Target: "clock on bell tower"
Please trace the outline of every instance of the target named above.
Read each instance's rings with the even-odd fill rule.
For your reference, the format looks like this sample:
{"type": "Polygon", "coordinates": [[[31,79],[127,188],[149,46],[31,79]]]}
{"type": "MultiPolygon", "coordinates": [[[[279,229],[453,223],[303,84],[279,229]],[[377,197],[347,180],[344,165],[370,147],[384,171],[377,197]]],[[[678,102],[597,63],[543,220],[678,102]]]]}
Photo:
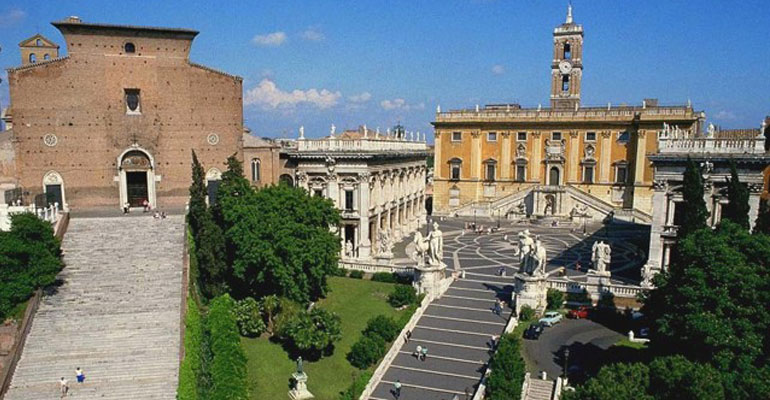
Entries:
{"type": "Polygon", "coordinates": [[[582,26],[573,22],[572,7],[570,3],[567,13],[566,21],[554,29],[554,49],[552,65],[551,107],[557,109],[574,109],[580,106],[580,96],[583,64],[582,66],[583,30],[582,26]]]}

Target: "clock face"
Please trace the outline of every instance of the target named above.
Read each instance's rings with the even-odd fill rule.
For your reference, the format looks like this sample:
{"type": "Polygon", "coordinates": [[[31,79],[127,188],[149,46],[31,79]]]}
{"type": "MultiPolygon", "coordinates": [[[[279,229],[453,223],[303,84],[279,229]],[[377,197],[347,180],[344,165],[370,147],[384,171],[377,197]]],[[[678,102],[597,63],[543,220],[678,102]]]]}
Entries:
{"type": "Polygon", "coordinates": [[[568,74],[572,70],[572,66],[570,62],[565,60],[559,63],[559,69],[562,74],[568,74]]]}

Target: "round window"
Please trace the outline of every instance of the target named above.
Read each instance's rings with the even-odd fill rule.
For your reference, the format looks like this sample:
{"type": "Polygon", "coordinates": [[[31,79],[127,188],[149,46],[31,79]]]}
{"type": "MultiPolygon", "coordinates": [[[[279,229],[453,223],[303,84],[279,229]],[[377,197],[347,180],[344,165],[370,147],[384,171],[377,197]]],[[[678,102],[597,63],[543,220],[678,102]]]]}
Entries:
{"type": "Polygon", "coordinates": [[[133,43],[129,42],[127,42],[124,46],[125,53],[135,53],[135,46],[133,43]]]}
{"type": "Polygon", "coordinates": [[[56,135],[52,134],[46,134],[43,138],[44,144],[47,146],[51,147],[55,146],[58,142],[58,139],[56,135]]]}

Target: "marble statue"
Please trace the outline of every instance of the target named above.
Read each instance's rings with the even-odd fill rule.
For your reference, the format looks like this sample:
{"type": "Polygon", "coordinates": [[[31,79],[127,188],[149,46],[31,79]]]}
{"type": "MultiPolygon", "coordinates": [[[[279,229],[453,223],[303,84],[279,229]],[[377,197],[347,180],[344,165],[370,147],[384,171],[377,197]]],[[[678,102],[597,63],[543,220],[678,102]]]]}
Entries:
{"type": "Polygon", "coordinates": [[[439,230],[439,226],[437,222],[433,222],[433,230],[429,233],[428,237],[429,243],[429,264],[438,266],[442,264],[443,254],[443,233],[439,230]]]}
{"type": "Polygon", "coordinates": [[[611,249],[610,245],[605,243],[602,241],[598,241],[593,244],[592,249],[592,256],[591,260],[593,263],[595,271],[601,274],[605,274],[608,273],[607,269],[611,261],[611,249]]]}
{"type": "Polygon", "coordinates": [[[707,137],[709,138],[713,138],[717,130],[714,124],[713,123],[709,123],[707,130],[707,137]]]}
{"type": "Polygon", "coordinates": [[[336,127],[333,123],[330,128],[330,136],[334,136],[336,131],[336,127]]]}
{"type": "Polygon", "coordinates": [[[386,253],[390,253],[392,245],[390,239],[390,234],[388,229],[384,229],[379,231],[379,253],[381,254],[386,253]]]}
{"type": "Polygon", "coordinates": [[[299,374],[303,374],[303,361],[301,356],[299,356],[296,363],[297,367],[297,371],[295,371],[299,374]]]}
{"type": "Polygon", "coordinates": [[[299,131],[299,139],[304,139],[304,126],[300,126],[299,131]]]}
{"type": "Polygon", "coordinates": [[[415,249],[412,255],[411,254],[412,259],[416,260],[419,266],[424,265],[426,256],[429,250],[430,246],[429,242],[428,237],[424,237],[419,230],[415,234],[414,240],[413,241],[415,249]]]}
{"type": "Polygon", "coordinates": [[[349,239],[345,244],[345,256],[348,257],[352,257],[353,253],[353,245],[351,241],[349,239]]]}
{"type": "Polygon", "coordinates": [[[545,198],[546,203],[544,207],[544,212],[542,212],[546,215],[551,214],[555,214],[555,200],[553,196],[548,195],[545,198]]]}
{"type": "Polygon", "coordinates": [[[578,203],[576,203],[570,212],[570,216],[574,218],[577,217],[584,217],[588,215],[588,211],[586,206],[582,204],[578,203]]]}
{"type": "Polygon", "coordinates": [[[649,263],[645,263],[643,267],[642,266],[641,275],[642,279],[641,286],[644,287],[652,287],[653,285],[652,280],[654,276],[654,274],[651,269],[651,265],[649,263]]]}
{"type": "Polygon", "coordinates": [[[532,251],[533,255],[532,254],[533,263],[531,275],[539,276],[547,274],[546,273],[547,255],[547,251],[545,246],[538,237],[535,242],[535,245],[532,251]]]}
{"type": "Polygon", "coordinates": [[[523,231],[519,232],[518,237],[518,247],[515,254],[519,256],[520,266],[519,272],[530,274],[532,274],[532,250],[535,245],[535,241],[527,228],[523,231]]]}

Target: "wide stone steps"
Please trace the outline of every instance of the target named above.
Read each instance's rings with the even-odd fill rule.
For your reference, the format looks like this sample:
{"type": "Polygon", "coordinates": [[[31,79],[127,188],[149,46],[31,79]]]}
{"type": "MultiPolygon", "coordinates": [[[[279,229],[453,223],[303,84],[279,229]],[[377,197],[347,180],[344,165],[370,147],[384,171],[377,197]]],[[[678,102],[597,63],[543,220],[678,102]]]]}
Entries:
{"type": "Polygon", "coordinates": [[[529,380],[529,385],[525,394],[524,400],[551,400],[552,395],[554,387],[554,382],[550,380],[534,379],[529,380]]]}
{"type": "Polygon", "coordinates": [[[73,218],[62,245],[66,267],[58,277],[62,283],[43,298],[34,320],[9,390],[5,398],[11,400],[50,399],[59,397],[58,379],[63,376],[70,381],[70,394],[81,399],[158,399],[171,400],[176,397],[179,359],[184,235],[184,220],[182,216],[172,216],[164,220],[156,220],[149,216],[125,218],[73,218]],[[82,367],[87,377],[85,385],[76,383],[74,372],[76,367],[82,367]]]}

